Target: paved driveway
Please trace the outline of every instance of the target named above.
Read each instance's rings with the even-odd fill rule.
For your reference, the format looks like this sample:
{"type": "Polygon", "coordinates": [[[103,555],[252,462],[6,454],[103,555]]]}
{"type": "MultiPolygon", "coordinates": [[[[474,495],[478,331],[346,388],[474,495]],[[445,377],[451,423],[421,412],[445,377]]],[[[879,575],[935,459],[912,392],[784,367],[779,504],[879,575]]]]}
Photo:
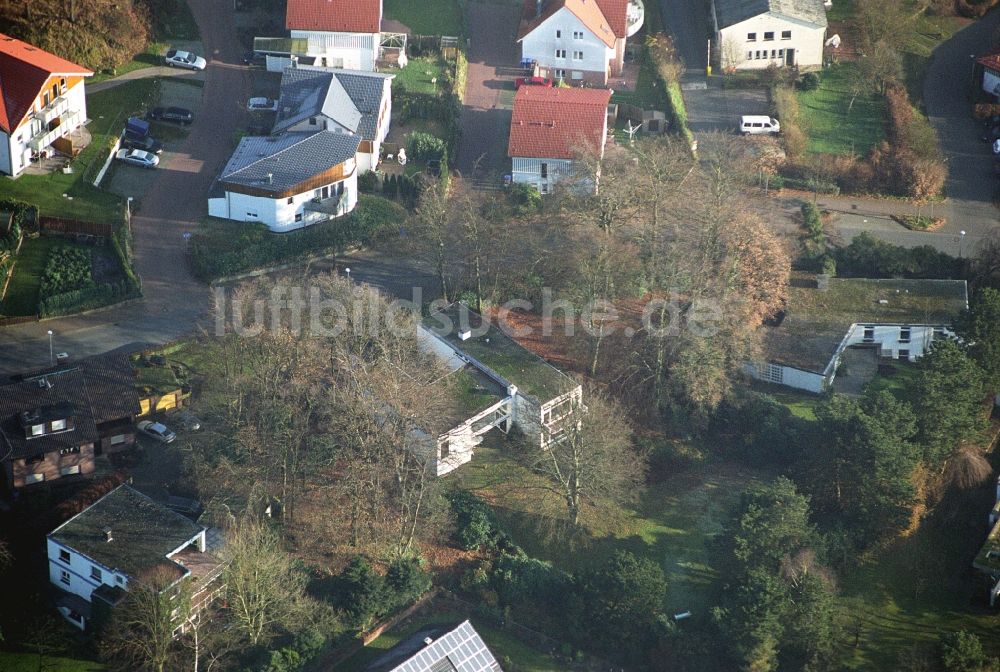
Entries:
{"type": "Polygon", "coordinates": [[[716,131],[734,132],[738,124],[738,118],[742,115],[753,114],[760,115],[769,114],[770,108],[767,92],[761,89],[726,89],[716,86],[710,86],[704,89],[683,90],[690,129],[697,134],[716,131]]]}
{"type": "Polygon", "coordinates": [[[472,177],[478,182],[498,183],[498,176],[510,170],[507,154],[507,143],[511,118],[510,105],[512,98],[513,81],[518,74],[519,48],[515,40],[519,17],[520,7],[479,2],[470,2],[467,9],[469,37],[469,63],[465,102],[461,117],[462,137],[456,166],[465,177],[472,177]]]}
{"type": "Polygon", "coordinates": [[[708,0],[659,0],[661,13],[666,30],[671,36],[677,50],[685,65],[685,79],[705,81],[707,61],[707,47],[710,31],[709,22],[708,0]]]}
{"type": "Polygon", "coordinates": [[[12,371],[47,364],[49,353],[47,330],[53,330],[55,350],[85,356],[123,347],[134,348],[175,339],[191,331],[210,306],[208,288],[194,280],[188,269],[184,233],[192,230],[207,212],[206,195],[213,179],[231,152],[233,134],[245,117],[240,102],[248,97],[251,76],[242,63],[243,52],[233,28],[232,3],[228,0],[202,0],[190,3],[202,37],[208,61],[201,112],[180,150],[160,165],[157,182],[147,191],[140,213],[132,218],[137,269],[143,280],[144,298],[128,305],[84,315],[0,329],[0,370],[12,371]]]}

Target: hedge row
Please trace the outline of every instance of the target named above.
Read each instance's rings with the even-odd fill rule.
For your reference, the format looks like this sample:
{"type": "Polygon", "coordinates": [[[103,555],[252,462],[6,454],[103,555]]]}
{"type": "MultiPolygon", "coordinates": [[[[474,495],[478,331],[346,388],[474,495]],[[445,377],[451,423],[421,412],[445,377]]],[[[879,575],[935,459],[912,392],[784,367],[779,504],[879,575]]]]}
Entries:
{"type": "Polygon", "coordinates": [[[50,317],[77,313],[102,307],[140,296],[140,294],[130,281],[126,280],[121,282],[91,286],[43,298],[39,303],[39,317],[50,317]]]}
{"type": "Polygon", "coordinates": [[[221,231],[203,230],[191,240],[191,259],[196,276],[207,281],[290,262],[309,254],[328,254],[356,244],[366,244],[380,235],[400,226],[406,218],[406,211],[398,204],[377,196],[361,195],[357,209],[341,218],[288,233],[272,233],[262,225],[246,223],[238,227],[235,233],[230,226],[221,231]]]}

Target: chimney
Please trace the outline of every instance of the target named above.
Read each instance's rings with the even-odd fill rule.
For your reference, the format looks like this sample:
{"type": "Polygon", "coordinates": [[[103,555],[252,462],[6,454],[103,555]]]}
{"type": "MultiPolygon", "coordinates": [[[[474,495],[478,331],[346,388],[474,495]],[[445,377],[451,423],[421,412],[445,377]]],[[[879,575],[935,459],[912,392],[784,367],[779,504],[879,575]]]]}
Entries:
{"type": "Polygon", "coordinates": [[[113,541],[113,537],[112,530],[109,526],[103,529],[105,537],[105,541],[109,543],[113,541]]]}
{"type": "Polygon", "coordinates": [[[273,174],[268,172],[267,177],[268,184],[273,184],[273,174]]]}
{"type": "Polygon", "coordinates": [[[830,278],[829,274],[818,274],[816,277],[816,286],[819,291],[827,291],[829,288],[829,282],[830,278]]]}
{"type": "Polygon", "coordinates": [[[433,643],[434,640],[430,637],[428,636],[423,639],[425,645],[429,645],[433,643]]]}
{"type": "Polygon", "coordinates": [[[541,16],[542,12],[543,4],[544,0],[536,0],[536,18],[541,16]]]}

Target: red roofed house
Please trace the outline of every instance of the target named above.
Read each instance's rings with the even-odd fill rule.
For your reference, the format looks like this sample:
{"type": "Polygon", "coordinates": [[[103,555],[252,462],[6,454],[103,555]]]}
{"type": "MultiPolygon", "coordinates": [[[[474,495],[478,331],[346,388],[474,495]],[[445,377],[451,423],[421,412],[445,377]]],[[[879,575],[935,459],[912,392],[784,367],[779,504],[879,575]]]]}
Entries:
{"type": "Polygon", "coordinates": [[[354,70],[375,71],[381,35],[382,0],[287,0],[286,27],[290,32],[290,38],[304,38],[308,40],[308,56],[316,58],[315,65],[354,70]]]}
{"type": "Polygon", "coordinates": [[[639,30],[643,21],[643,11],[641,2],[626,0],[525,0],[517,38],[522,50],[522,59],[535,61],[539,68],[538,75],[570,81],[606,85],[609,77],[621,74],[623,68],[626,39],[639,30]]]}
{"type": "Polygon", "coordinates": [[[597,151],[602,158],[608,133],[607,110],[612,91],[605,89],[571,88],[550,88],[538,86],[522,86],[515,94],[508,152],[512,160],[512,178],[514,182],[530,184],[543,194],[548,193],[556,183],[572,173],[573,161],[584,151],[597,151]]]}
{"type": "Polygon", "coordinates": [[[18,176],[34,157],[46,157],[57,151],[72,155],[74,148],[68,135],[82,126],[87,118],[84,85],[84,79],[94,74],[86,69],[17,39],[0,34],[0,172],[13,176],[18,176]]]}

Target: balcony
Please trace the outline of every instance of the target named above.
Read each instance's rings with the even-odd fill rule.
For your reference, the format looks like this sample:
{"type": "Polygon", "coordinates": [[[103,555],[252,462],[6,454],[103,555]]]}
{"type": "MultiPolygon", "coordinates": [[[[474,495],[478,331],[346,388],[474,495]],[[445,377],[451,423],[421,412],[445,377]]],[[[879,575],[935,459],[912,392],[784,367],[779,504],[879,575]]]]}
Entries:
{"type": "Polygon", "coordinates": [[[55,140],[66,135],[79,126],[81,121],[79,111],[65,113],[65,114],[50,121],[44,129],[29,140],[28,145],[33,151],[37,152],[51,145],[55,140]]]}
{"type": "Polygon", "coordinates": [[[33,118],[47,125],[52,121],[69,111],[70,102],[68,98],[64,96],[59,96],[47,106],[43,108],[34,114],[33,118]]]}

